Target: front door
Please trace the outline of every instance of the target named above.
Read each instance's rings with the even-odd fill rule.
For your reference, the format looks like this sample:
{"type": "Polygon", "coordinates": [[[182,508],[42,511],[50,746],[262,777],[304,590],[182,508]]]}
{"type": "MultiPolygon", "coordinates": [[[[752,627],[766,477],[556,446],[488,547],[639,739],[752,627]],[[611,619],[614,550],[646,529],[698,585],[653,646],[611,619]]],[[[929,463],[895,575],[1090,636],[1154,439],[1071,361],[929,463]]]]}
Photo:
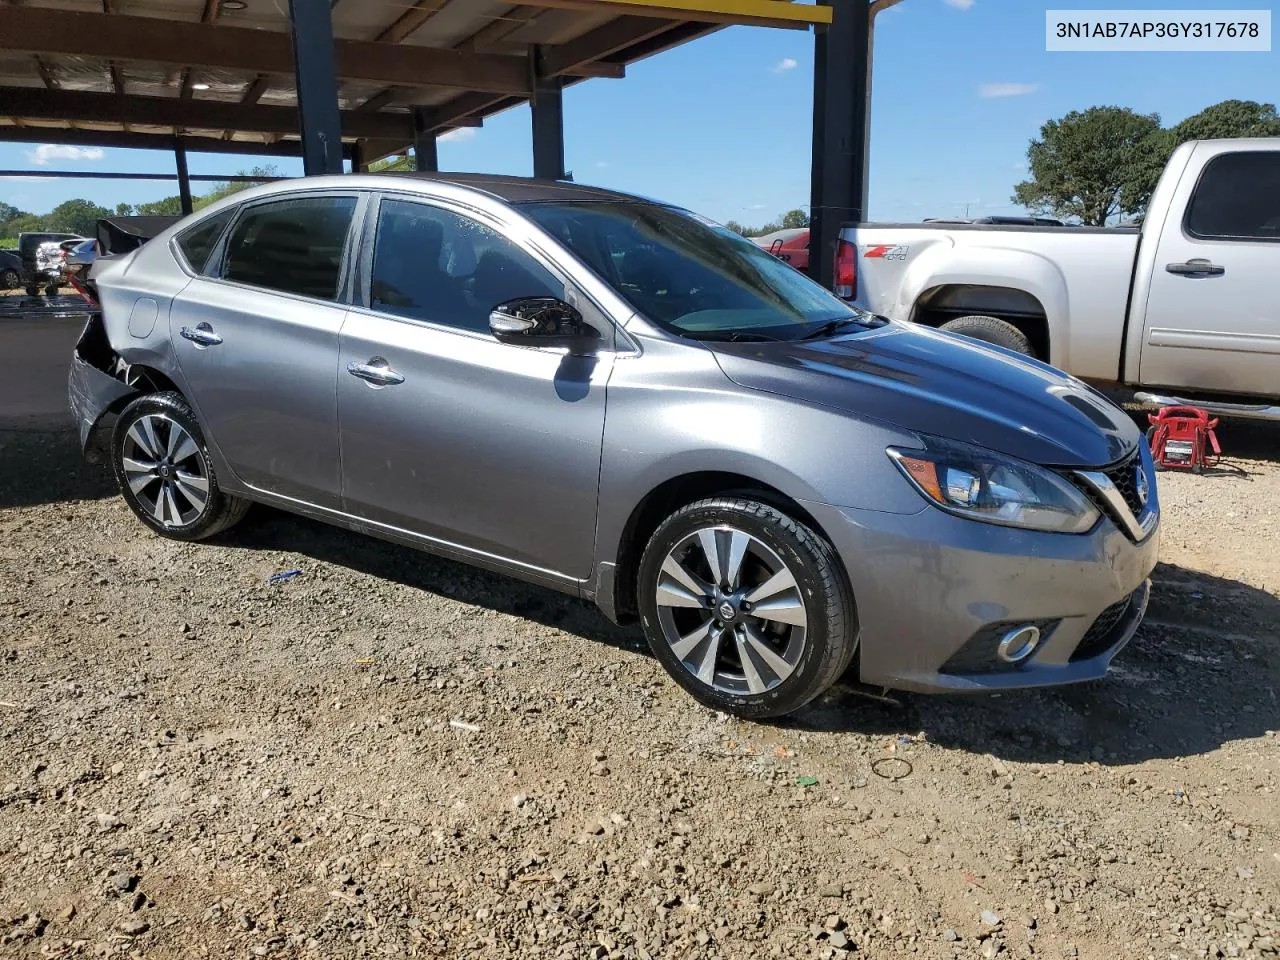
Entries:
{"type": "Polygon", "coordinates": [[[331,508],[340,507],[336,401],[338,337],[347,308],[339,303],[350,229],[359,200],[355,194],[326,194],[252,204],[242,211],[231,228],[220,262],[192,281],[175,300],[170,317],[171,339],[203,426],[238,478],[259,490],[331,508]]]}
{"type": "Polygon", "coordinates": [[[1159,238],[1146,314],[1139,380],[1145,385],[1229,393],[1280,396],[1280,297],[1276,296],[1276,276],[1280,268],[1280,149],[1234,152],[1211,141],[1200,144],[1192,156],[1192,170],[1205,153],[1213,154],[1197,178],[1188,172],[1173,196],[1173,211],[1159,238]]]}
{"type": "Polygon", "coordinates": [[[463,211],[389,197],[380,203],[366,309],[353,309],[342,329],[338,397],[345,508],[355,515],[462,548],[464,553],[486,555],[559,577],[584,580],[591,572],[607,379],[612,367],[612,327],[608,328],[597,356],[569,357],[564,351],[501,344],[488,331],[488,315],[496,304],[527,295],[577,299],[547,260],[505,236],[501,225],[463,211]]]}

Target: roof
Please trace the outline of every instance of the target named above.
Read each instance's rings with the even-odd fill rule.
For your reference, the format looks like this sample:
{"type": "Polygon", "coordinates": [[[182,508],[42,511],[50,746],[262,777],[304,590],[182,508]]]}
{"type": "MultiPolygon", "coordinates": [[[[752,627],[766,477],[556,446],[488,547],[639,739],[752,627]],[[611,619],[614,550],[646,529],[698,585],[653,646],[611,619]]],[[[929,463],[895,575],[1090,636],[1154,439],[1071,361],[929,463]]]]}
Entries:
{"type": "MultiPolygon", "coordinates": [[[[41,140],[126,146],[158,145],[177,136],[197,138],[191,149],[286,153],[297,150],[298,125],[288,5],[280,0],[26,0],[18,5],[0,0],[0,140],[41,140]]],[[[622,77],[630,63],[735,23],[801,28],[832,19],[830,7],[782,0],[541,0],[520,4],[496,0],[331,0],[338,92],[344,139],[366,141],[366,159],[401,151],[414,141],[413,108],[422,108],[427,128],[438,132],[480,124],[485,117],[532,98],[535,75],[573,83],[591,77],[622,77]]]]}
{"type": "Polygon", "coordinates": [[[614,202],[644,200],[636,196],[606,189],[560,181],[487,174],[398,172],[377,174],[381,178],[402,178],[450,183],[462,187],[485,192],[509,203],[519,203],[549,201],[573,202],[596,201],[614,202]]]}

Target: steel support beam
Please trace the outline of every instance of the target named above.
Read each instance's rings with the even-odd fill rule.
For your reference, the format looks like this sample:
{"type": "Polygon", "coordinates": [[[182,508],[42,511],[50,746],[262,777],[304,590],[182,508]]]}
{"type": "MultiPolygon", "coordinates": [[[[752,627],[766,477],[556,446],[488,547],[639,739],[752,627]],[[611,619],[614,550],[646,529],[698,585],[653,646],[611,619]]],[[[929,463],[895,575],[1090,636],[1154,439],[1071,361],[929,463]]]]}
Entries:
{"type": "Polygon", "coordinates": [[[563,105],[563,81],[557,77],[540,77],[535,78],[534,96],[531,102],[531,123],[534,178],[560,180],[565,179],[563,105]]]}
{"type": "Polygon", "coordinates": [[[179,141],[175,145],[174,150],[181,208],[184,215],[188,215],[193,212],[193,206],[190,177],[188,168],[186,147],[179,141]]]}
{"type": "Polygon", "coordinates": [[[338,105],[331,12],[328,0],[290,0],[289,7],[294,54],[296,91],[305,175],[341,174],[343,170],[340,117],[338,105]]]}
{"type": "Polygon", "coordinates": [[[421,108],[416,108],[413,112],[414,125],[415,131],[414,137],[415,169],[420,172],[439,172],[437,136],[430,123],[430,117],[427,111],[421,108]]]}
{"type": "Polygon", "coordinates": [[[348,146],[348,153],[352,173],[363,173],[368,172],[368,165],[364,155],[364,141],[357,141],[348,146]]]}
{"type": "Polygon", "coordinates": [[[813,133],[810,217],[810,275],[829,290],[834,282],[834,257],[840,228],[844,223],[863,220],[866,210],[866,154],[869,113],[870,16],[867,0],[819,0],[833,10],[831,27],[817,32],[815,39],[813,133]]]}

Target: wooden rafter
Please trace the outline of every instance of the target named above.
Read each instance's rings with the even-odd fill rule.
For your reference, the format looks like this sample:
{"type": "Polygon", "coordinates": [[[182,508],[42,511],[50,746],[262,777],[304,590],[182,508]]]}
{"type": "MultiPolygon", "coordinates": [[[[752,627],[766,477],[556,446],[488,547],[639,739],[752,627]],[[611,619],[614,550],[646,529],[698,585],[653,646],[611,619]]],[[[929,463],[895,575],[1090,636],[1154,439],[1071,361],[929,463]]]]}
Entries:
{"type": "MultiPolygon", "coordinates": [[[[293,75],[292,41],[287,33],[228,26],[197,24],[151,17],[6,6],[0,8],[0,50],[57,55],[97,57],[248,71],[276,75],[293,75]]],[[[336,74],[344,80],[368,80],[396,86],[445,86],[502,93],[529,93],[530,83],[527,57],[455,51],[371,41],[337,40],[334,44],[336,74]]]]}
{"type": "Polygon", "coordinates": [[[535,0],[532,6],[599,12],[603,11],[694,22],[750,25],[802,29],[833,22],[831,6],[792,3],[788,0],[535,0]]]}
{"type": "Polygon", "coordinates": [[[491,46],[501,41],[512,33],[532,23],[542,11],[530,5],[522,5],[514,8],[508,13],[494,19],[458,44],[460,49],[480,50],[491,46]]]}
{"type": "MultiPolygon", "coordinates": [[[[29,120],[77,121],[87,118],[106,123],[139,124],[219,130],[230,129],[284,135],[297,133],[298,113],[295,107],[257,105],[247,106],[239,103],[205,99],[184,102],[170,98],[31,88],[5,88],[5,111],[29,120]]],[[[340,114],[343,136],[382,138],[402,137],[407,141],[413,137],[412,119],[404,114],[374,114],[345,111],[340,114]]]]}
{"type": "Polygon", "coordinates": [[[412,35],[445,6],[450,0],[420,0],[403,13],[395,22],[379,33],[375,39],[379,42],[398,43],[412,35]]]}

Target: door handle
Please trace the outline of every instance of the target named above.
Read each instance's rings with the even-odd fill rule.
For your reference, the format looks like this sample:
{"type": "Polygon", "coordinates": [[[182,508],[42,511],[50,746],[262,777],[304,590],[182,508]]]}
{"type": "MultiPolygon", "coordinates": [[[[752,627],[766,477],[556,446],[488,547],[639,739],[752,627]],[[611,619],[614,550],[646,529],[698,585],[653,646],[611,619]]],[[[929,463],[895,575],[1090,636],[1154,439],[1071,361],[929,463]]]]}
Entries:
{"type": "Polygon", "coordinates": [[[405,377],[392,370],[386,360],[381,357],[373,357],[366,363],[359,363],[355,361],[349,361],[346,368],[348,373],[375,386],[399,385],[405,381],[405,377]]]}
{"type": "Polygon", "coordinates": [[[211,325],[206,322],[201,322],[194,328],[185,326],[180,329],[180,336],[200,346],[209,346],[221,344],[224,340],[212,330],[211,325]]]}
{"type": "Polygon", "coordinates": [[[1171,263],[1166,265],[1166,271],[1172,274],[1183,276],[1194,277],[1220,276],[1225,274],[1225,268],[1212,263],[1205,259],[1194,259],[1181,263],[1171,263]]]}

